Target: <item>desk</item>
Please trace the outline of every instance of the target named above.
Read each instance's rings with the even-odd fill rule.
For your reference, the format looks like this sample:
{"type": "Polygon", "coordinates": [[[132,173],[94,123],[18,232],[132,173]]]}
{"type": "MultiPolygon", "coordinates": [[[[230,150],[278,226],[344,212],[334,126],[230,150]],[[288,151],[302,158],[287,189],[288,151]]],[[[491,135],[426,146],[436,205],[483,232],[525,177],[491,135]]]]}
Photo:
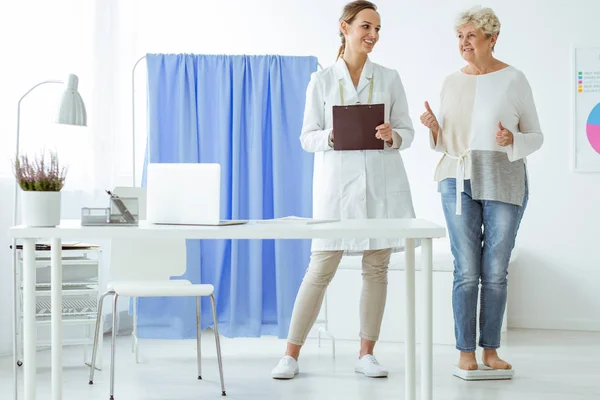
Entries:
{"type": "Polygon", "coordinates": [[[51,239],[51,349],[52,400],[62,400],[62,330],[61,317],[62,285],[61,240],[71,240],[147,238],[214,239],[274,239],[397,238],[406,240],[406,285],[405,400],[416,400],[415,331],[415,239],[421,239],[423,263],[423,285],[425,312],[422,346],[421,400],[432,400],[432,239],[446,236],[445,228],[424,220],[416,219],[373,219],[369,220],[352,220],[315,224],[301,222],[252,221],[243,225],[219,226],[159,225],[140,222],[140,227],[97,227],[81,226],[80,220],[62,220],[59,226],[52,228],[42,228],[19,226],[10,228],[10,237],[22,240],[24,261],[23,270],[24,378],[24,400],[36,400],[36,386],[35,267],[35,239],[51,239]]]}

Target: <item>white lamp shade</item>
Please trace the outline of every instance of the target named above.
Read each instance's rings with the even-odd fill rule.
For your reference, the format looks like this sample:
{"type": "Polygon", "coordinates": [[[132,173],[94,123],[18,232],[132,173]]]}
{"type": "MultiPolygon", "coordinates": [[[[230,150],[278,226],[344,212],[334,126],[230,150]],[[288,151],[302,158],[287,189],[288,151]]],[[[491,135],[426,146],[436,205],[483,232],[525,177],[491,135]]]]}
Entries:
{"type": "Polygon", "coordinates": [[[78,79],[76,75],[71,74],[68,79],[67,86],[60,100],[58,114],[56,122],[62,124],[81,126],[87,126],[87,115],[84,103],[78,91],[78,79]]]}

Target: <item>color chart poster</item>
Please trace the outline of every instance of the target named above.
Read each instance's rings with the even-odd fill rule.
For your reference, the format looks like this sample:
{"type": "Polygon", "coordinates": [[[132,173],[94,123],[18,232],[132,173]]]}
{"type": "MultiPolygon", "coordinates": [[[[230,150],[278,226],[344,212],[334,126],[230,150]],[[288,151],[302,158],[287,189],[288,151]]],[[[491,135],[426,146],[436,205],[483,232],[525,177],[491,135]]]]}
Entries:
{"type": "Polygon", "coordinates": [[[574,75],[572,79],[576,81],[575,89],[574,114],[574,138],[575,142],[574,167],[576,171],[587,172],[600,172],[600,47],[582,47],[574,49],[574,75]]]}

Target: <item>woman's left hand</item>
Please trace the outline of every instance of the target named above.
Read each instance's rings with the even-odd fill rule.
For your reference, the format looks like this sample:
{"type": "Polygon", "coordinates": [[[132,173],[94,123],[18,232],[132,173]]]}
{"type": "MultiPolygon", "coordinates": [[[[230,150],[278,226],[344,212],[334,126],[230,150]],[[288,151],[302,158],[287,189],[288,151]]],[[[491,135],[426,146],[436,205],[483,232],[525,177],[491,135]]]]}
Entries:
{"type": "Polygon", "coordinates": [[[513,142],[514,136],[512,132],[507,129],[503,127],[501,122],[499,122],[498,125],[498,130],[496,133],[496,142],[498,146],[505,147],[510,145],[514,143],[513,142]]]}
{"type": "Polygon", "coordinates": [[[391,146],[393,143],[392,133],[392,129],[390,125],[386,123],[376,127],[377,132],[376,135],[377,138],[385,141],[391,146]]]}

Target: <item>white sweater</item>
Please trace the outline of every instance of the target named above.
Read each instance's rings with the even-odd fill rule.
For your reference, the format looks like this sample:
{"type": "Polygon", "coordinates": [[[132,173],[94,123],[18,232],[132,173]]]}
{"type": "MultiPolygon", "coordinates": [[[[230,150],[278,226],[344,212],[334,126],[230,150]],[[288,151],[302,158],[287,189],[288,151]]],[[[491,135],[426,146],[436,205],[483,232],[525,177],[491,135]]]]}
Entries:
{"type": "Polygon", "coordinates": [[[444,154],[436,169],[435,178],[438,182],[448,178],[457,178],[457,214],[460,214],[460,195],[463,189],[462,181],[470,179],[473,199],[501,201],[522,206],[525,192],[525,157],[540,148],[543,142],[543,138],[531,89],[525,75],[514,67],[510,66],[496,72],[480,75],[469,75],[459,71],[447,77],[442,88],[440,110],[437,116],[441,128],[435,145],[431,137],[431,147],[444,154]],[[506,147],[496,145],[496,134],[499,122],[514,134],[514,143],[506,147]]]}

